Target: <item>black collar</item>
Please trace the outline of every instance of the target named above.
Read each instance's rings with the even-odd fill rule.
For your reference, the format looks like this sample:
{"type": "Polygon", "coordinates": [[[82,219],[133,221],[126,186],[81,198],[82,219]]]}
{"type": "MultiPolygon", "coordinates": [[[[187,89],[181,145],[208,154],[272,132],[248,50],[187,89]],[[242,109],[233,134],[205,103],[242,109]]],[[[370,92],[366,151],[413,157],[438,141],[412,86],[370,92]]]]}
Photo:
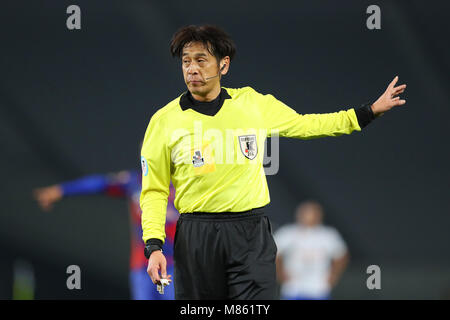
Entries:
{"type": "Polygon", "coordinates": [[[221,87],[221,91],[217,98],[213,100],[208,102],[204,102],[198,101],[194,99],[189,91],[186,91],[180,98],[179,104],[182,110],[184,111],[190,108],[198,112],[203,113],[209,115],[215,115],[220,109],[223,104],[225,99],[231,99],[231,97],[225,89],[221,87]]]}

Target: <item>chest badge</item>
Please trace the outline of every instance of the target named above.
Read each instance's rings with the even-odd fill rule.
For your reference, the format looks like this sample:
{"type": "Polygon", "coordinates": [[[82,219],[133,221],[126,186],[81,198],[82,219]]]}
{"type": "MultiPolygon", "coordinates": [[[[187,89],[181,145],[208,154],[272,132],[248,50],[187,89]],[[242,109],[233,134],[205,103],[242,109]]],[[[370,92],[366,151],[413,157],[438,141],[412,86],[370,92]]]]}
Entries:
{"type": "Polygon", "coordinates": [[[195,168],[196,167],[200,167],[204,165],[204,158],[203,158],[200,150],[196,150],[193,156],[193,158],[192,162],[195,168]]]}
{"type": "Polygon", "coordinates": [[[245,157],[251,160],[252,160],[256,157],[257,153],[257,148],[256,135],[244,135],[238,137],[241,151],[245,157]]]}

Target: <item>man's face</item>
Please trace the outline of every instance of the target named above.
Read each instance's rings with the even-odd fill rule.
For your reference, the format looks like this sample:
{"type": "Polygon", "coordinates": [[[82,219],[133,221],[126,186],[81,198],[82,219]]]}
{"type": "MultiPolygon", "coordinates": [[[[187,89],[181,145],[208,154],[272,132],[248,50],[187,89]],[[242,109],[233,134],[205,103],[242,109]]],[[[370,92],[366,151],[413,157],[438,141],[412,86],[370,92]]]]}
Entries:
{"type": "Polygon", "coordinates": [[[214,88],[215,86],[220,85],[220,76],[218,76],[219,70],[217,59],[207,49],[201,42],[190,42],[183,48],[182,59],[182,67],[184,79],[188,89],[191,93],[204,96],[214,88]],[[216,77],[206,81],[206,78],[217,76],[216,77]]]}
{"type": "Polygon", "coordinates": [[[297,212],[297,222],[304,226],[309,227],[313,227],[321,224],[322,222],[322,211],[320,207],[316,205],[312,204],[308,204],[308,205],[301,207],[297,212]]]}

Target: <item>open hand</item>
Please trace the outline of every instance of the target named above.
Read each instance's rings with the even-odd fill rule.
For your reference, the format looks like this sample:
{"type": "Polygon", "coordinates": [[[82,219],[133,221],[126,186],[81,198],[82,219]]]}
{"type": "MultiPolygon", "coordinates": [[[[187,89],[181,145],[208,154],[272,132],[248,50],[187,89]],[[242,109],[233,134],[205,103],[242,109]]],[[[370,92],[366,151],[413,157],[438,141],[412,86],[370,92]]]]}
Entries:
{"type": "Polygon", "coordinates": [[[382,115],[385,112],[396,106],[404,105],[406,102],[406,100],[401,99],[398,95],[404,92],[406,88],[406,84],[401,85],[396,87],[395,86],[398,80],[398,76],[397,75],[389,85],[386,90],[371,107],[374,114],[376,116],[382,115]]]}

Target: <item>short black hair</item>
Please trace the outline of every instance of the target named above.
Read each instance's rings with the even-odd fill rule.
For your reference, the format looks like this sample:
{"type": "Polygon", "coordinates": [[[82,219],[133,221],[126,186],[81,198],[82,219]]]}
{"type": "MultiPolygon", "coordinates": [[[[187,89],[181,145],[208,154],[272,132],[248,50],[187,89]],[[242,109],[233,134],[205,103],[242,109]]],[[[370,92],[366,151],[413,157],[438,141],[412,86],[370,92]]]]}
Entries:
{"type": "Polygon", "coordinates": [[[229,56],[231,61],[234,57],[236,52],[235,44],[229,35],[219,27],[212,25],[203,25],[199,26],[193,25],[189,25],[181,28],[173,35],[170,45],[170,51],[173,57],[181,58],[182,52],[185,45],[191,42],[199,42],[203,43],[209,52],[216,57],[218,63],[223,57],[229,56]]]}

